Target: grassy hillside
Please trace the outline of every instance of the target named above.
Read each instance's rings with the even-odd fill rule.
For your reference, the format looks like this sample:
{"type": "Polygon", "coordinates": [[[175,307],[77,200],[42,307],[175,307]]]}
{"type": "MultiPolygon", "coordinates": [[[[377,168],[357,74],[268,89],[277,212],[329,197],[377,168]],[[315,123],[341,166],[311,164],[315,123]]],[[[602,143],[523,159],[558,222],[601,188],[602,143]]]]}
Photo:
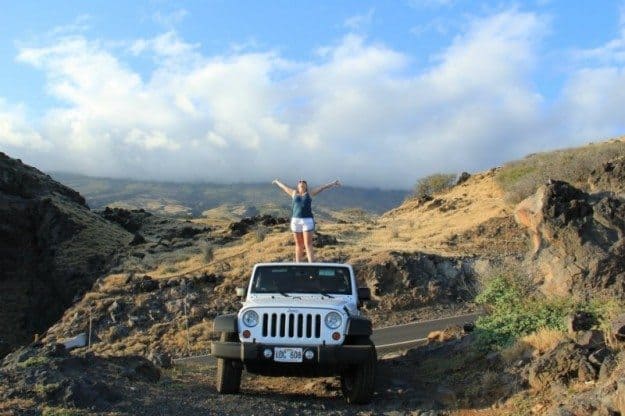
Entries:
{"type": "MultiPolygon", "coordinates": [[[[245,207],[244,211],[250,210],[259,213],[274,213],[289,209],[290,202],[287,196],[276,187],[270,184],[230,184],[153,182],[119,179],[98,178],[64,173],[51,173],[56,180],[82,193],[91,208],[98,209],[108,206],[114,206],[128,208],[141,208],[164,215],[185,216],[200,216],[203,212],[225,206],[232,206],[234,211],[239,211],[239,207],[245,207]]],[[[359,208],[370,213],[380,214],[399,205],[408,194],[408,190],[385,190],[344,186],[319,195],[315,203],[316,209],[335,211],[351,208],[359,208]]]]}
{"type": "Polygon", "coordinates": [[[527,156],[523,159],[507,163],[497,172],[496,181],[505,193],[505,199],[512,203],[517,203],[534,193],[538,187],[549,179],[566,181],[582,189],[588,190],[587,180],[590,173],[604,163],[625,155],[625,138],[619,138],[603,142],[593,143],[585,146],[540,153],[535,153],[527,156]]]}

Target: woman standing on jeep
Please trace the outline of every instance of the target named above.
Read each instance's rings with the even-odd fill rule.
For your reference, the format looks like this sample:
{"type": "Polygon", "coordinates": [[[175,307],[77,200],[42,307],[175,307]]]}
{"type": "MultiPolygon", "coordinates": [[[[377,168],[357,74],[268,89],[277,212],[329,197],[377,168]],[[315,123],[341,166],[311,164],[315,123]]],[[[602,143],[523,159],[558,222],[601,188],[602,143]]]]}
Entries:
{"type": "Polygon", "coordinates": [[[303,256],[303,252],[305,248],[308,261],[315,262],[312,241],[315,228],[314,218],[312,212],[312,197],[327,189],[341,186],[340,182],[337,180],[314,189],[309,192],[306,180],[298,180],[297,189],[293,189],[285,185],[277,179],[271,183],[275,184],[292,198],[292,210],[291,229],[293,233],[295,242],[295,261],[300,262],[303,256]]]}

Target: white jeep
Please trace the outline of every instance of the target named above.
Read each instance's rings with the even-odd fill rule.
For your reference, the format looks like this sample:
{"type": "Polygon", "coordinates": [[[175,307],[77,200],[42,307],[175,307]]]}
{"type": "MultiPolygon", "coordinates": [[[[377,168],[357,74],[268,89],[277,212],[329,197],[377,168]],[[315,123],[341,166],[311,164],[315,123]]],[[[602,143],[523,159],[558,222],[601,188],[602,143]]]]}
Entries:
{"type": "Polygon", "coordinates": [[[374,390],[377,358],[375,347],[370,338],[372,327],[370,320],[363,317],[359,309],[363,301],[371,299],[369,288],[358,288],[352,267],[346,264],[328,263],[264,263],[255,265],[247,290],[239,289],[239,295],[246,297],[238,314],[218,316],[214,322],[214,330],[220,333],[220,341],[212,343],[211,353],[217,360],[216,389],[221,393],[238,393],[240,386],[241,374],[244,367],[249,373],[269,376],[324,377],[338,375],[341,379],[342,392],[349,403],[366,403],[370,401],[374,390]]]}

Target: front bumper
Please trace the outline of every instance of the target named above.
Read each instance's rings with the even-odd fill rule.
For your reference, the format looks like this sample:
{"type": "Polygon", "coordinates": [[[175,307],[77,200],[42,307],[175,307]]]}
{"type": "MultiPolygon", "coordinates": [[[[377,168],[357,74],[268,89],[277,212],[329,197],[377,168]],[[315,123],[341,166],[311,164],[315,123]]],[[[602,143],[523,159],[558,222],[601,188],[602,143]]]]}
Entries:
{"type": "MultiPolygon", "coordinates": [[[[316,346],[309,346],[293,345],[293,347],[301,347],[304,351],[311,350],[315,353],[312,359],[304,358],[302,364],[306,364],[315,363],[323,365],[332,365],[357,364],[366,361],[375,350],[374,346],[368,345],[338,345],[328,346],[324,345],[316,346]]],[[[211,345],[211,353],[214,357],[241,361],[245,363],[252,362],[274,362],[273,357],[265,358],[262,352],[267,348],[273,349],[275,347],[289,347],[285,345],[272,345],[253,343],[227,342],[213,342],[211,345]]]]}

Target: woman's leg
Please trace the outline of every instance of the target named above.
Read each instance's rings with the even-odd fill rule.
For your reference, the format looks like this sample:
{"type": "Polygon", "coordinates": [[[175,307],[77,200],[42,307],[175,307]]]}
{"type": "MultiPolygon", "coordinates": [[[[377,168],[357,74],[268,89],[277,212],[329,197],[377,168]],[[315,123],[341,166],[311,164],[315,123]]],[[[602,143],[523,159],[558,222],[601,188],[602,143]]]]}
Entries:
{"type": "Polygon", "coordinates": [[[303,234],[303,240],[307,255],[308,261],[312,263],[313,262],[315,261],[314,257],[313,238],[314,231],[304,231],[303,234]]]}
{"type": "Polygon", "coordinates": [[[304,247],[304,238],[302,233],[300,232],[294,232],[293,235],[294,235],[295,245],[295,262],[299,262],[302,260],[304,247]]]}

